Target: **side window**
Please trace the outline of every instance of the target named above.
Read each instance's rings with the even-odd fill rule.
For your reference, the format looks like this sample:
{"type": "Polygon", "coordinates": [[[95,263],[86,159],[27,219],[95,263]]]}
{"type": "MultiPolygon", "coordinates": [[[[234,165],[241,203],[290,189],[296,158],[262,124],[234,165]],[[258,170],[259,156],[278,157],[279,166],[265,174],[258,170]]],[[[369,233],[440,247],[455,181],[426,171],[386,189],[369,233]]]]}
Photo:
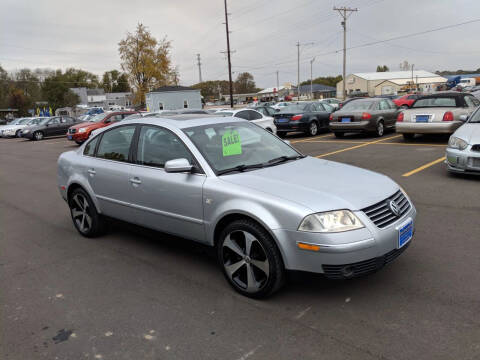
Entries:
{"type": "Polygon", "coordinates": [[[256,110],[264,115],[269,116],[267,109],[263,107],[259,107],[261,108],[257,108],[256,110]]]}
{"type": "Polygon", "coordinates": [[[121,126],[105,132],[101,138],[97,153],[97,157],[106,159],[127,162],[128,158],[130,147],[135,130],[134,124],[129,126],[121,126]]]}
{"type": "Polygon", "coordinates": [[[381,100],[380,103],[380,110],[390,110],[390,106],[388,104],[385,100],[381,100]]]}
{"type": "Polygon", "coordinates": [[[472,96],[470,98],[472,101],[475,107],[479,106],[480,104],[480,102],[476,97],[472,96]]]}
{"type": "Polygon", "coordinates": [[[249,119],[252,120],[257,120],[262,118],[262,115],[259,113],[255,111],[250,110],[249,113],[249,119]]]}
{"type": "Polygon", "coordinates": [[[54,118],[52,119],[47,123],[51,125],[58,124],[60,123],[59,118],[54,118]]]}
{"type": "Polygon", "coordinates": [[[86,144],[83,154],[87,156],[94,156],[94,154],[97,142],[98,142],[99,136],[97,136],[86,144]]]}
{"type": "Polygon", "coordinates": [[[240,118],[247,120],[250,120],[249,116],[249,112],[246,110],[242,111],[241,111],[236,114],[235,117],[240,118]]]}
{"type": "Polygon", "coordinates": [[[392,109],[396,110],[397,108],[397,107],[393,101],[389,99],[387,99],[387,102],[391,109],[392,109]]]}
{"type": "Polygon", "coordinates": [[[319,104],[315,104],[317,108],[317,111],[326,111],[326,106],[325,108],[324,104],[318,103],[319,104]]]}
{"type": "Polygon", "coordinates": [[[476,105],[474,99],[478,102],[477,98],[476,100],[473,96],[465,96],[464,98],[466,103],[468,107],[475,107],[479,105],[476,105]]]}
{"type": "Polygon", "coordinates": [[[119,115],[115,115],[109,118],[111,119],[109,119],[111,123],[117,122],[123,120],[124,116],[121,114],[117,114],[119,115]]]}
{"type": "Polygon", "coordinates": [[[139,138],[137,150],[137,164],[163,168],[166,162],[173,159],[186,158],[191,163],[193,163],[192,156],[183,143],[175,134],[163,128],[155,126],[142,126],[139,138]]]}
{"type": "Polygon", "coordinates": [[[188,108],[188,101],[186,100],[184,100],[184,105],[183,106],[184,108],[188,108]]]}
{"type": "Polygon", "coordinates": [[[163,103],[159,103],[159,110],[164,110],[164,106],[163,103]]]}

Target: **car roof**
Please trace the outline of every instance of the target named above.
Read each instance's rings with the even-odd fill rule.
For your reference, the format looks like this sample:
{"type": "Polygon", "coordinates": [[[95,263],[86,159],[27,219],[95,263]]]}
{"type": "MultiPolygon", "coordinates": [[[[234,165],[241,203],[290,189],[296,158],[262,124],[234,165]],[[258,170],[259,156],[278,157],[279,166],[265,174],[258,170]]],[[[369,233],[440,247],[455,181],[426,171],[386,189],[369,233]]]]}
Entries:
{"type": "Polygon", "coordinates": [[[140,124],[157,125],[164,123],[177,128],[182,129],[191,127],[215,124],[221,123],[242,122],[248,122],[248,120],[240,119],[232,116],[230,117],[219,116],[214,114],[182,114],[184,115],[179,115],[147,117],[136,119],[127,120],[117,123],[120,124],[140,124]],[[161,123],[159,123],[159,119],[161,119],[161,123]]]}
{"type": "Polygon", "coordinates": [[[442,92],[439,92],[431,94],[420,96],[417,100],[423,99],[434,98],[442,97],[443,98],[462,98],[467,95],[471,95],[471,94],[453,91],[446,91],[442,92]]]}

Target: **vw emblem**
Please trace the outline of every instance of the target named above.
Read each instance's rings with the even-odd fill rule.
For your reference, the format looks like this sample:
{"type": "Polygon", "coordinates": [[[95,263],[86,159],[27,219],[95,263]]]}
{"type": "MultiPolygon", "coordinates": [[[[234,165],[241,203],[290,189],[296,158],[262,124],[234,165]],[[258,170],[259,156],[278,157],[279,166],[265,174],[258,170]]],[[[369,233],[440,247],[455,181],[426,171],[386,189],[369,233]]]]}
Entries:
{"type": "Polygon", "coordinates": [[[398,204],[394,201],[393,200],[389,202],[389,205],[390,209],[395,216],[399,216],[400,210],[398,204]]]}

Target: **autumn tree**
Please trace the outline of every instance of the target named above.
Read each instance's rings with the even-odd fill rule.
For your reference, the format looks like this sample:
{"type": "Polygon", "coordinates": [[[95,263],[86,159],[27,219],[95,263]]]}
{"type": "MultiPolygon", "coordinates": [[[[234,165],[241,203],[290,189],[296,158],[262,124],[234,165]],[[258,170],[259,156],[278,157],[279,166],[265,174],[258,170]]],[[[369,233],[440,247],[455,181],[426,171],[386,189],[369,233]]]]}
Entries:
{"type": "Polygon", "coordinates": [[[102,79],[102,86],[105,92],[111,93],[114,92],[129,92],[130,88],[127,75],[117,70],[112,70],[104,73],[102,79]]]}
{"type": "Polygon", "coordinates": [[[134,90],[135,96],[134,101],[138,104],[145,105],[145,94],[156,87],[178,83],[178,73],[172,65],[170,57],[171,43],[165,38],[158,40],[153,37],[147,27],[140,23],[137,27],[134,33],[128,32],[125,38],[119,42],[119,51],[122,69],[127,75],[134,90]]]}
{"type": "Polygon", "coordinates": [[[247,72],[243,72],[238,75],[236,80],[235,81],[234,85],[235,91],[237,94],[241,94],[257,92],[257,90],[254,79],[253,75],[247,72]]]}

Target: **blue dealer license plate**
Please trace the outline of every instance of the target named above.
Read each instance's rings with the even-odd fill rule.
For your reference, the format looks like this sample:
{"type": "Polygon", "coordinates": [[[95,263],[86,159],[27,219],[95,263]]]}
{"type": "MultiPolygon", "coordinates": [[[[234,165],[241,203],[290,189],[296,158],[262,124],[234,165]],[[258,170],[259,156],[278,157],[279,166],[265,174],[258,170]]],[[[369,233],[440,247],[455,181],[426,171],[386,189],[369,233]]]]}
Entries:
{"type": "Polygon", "coordinates": [[[427,115],[417,115],[416,118],[416,122],[421,122],[425,123],[429,121],[429,116],[427,115]]]}
{"type": "Polygon", "coordinates": [[[342,118],[341,121],[343,123],[351,122],[351,119],[349,118],[342,118]]]}
{"type": "Polygon", "coordinates": [[[67,136],[68,140],[72,140],[72,136],[70,135],[67,136]]]}
{"type": "Polygon", "coordinates": [[[400,248],[410,241],[413,236],[413,222],[410,218],[408,221],[400,226],[398,230],[398,246],[396,247],[400,248]]]}
{"type": "Polygon", "coordinates": [[[277,119],[277,122],[281,123],[285,123],[289,121],[289,119],[287,118],[281,118],[277,119]]]}

